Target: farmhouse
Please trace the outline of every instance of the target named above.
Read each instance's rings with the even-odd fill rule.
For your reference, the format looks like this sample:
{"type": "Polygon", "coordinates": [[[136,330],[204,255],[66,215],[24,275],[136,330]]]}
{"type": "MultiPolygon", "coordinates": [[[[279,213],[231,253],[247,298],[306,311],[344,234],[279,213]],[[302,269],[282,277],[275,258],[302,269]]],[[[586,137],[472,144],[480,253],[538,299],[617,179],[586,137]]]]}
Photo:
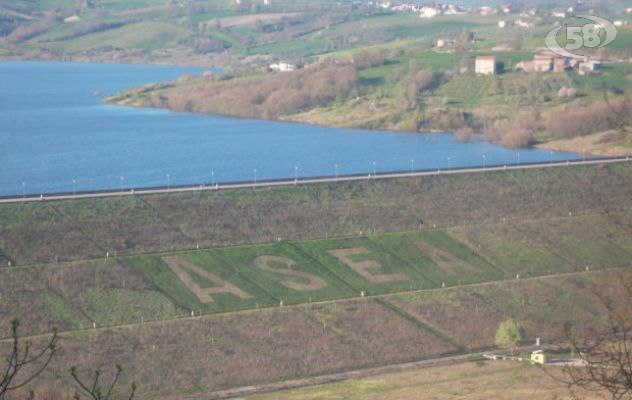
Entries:
{"type": "Polygon", "coordinates": [[[516,65],[516,70],[521,70],[527,72],[563,72],[570,68],[570,59],[547,53],[535,55],[532,61],[522,61],[516,65]]]}
{"type": "Polygon", "coordinates": [[[433,18],[440,14],[440,10],[438,8],[430,6],[425,6],[420,9],[420,18],[433,18]]]}
{"type": "Polygon", "coordinates": [[[589,75],[596,74],[598,71],[602,66],[602,65],[601,61],[595,60],[589,60],[587,61],[583,61],[579,63],[578,70],[578,74],[583,75],[589,75]]]}
{"type": "Polygon", "coordinates": [[[296,69],[296,65],[284,62],[277,62],[279,63],[274,63],[269,65],[269,69],[274,71],[285,72],[290,72],[295,70],[296,69]]]}
{"type": "Polygon", "coordinates": [[[492,56],[477,56],[475,62],[475,73],[482,75],[495,75],[497,70],[496,57],[492,56]]]}
{"type": "Polygon", "coordinates": [[[479,11],[480,15],[484,16],[488,16],[492,15],[496,13],[496,9],[493,8],[488,6],[482,6],[484,7],[480,7],[479,11]]]}

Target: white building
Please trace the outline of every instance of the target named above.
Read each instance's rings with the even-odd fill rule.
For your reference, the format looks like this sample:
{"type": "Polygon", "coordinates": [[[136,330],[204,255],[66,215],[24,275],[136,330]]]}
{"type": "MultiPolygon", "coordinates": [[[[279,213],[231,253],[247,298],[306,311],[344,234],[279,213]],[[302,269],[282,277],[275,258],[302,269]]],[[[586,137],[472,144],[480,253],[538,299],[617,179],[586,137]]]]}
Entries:
{"type": "Polygon", "coordinates": [[[535,24],[531,22],[523,20],[524,19],[519,19],[515,22],[516,26],[517,26],[521,28],[530,28],[534,26],[535,24]]]}
{"type": "Polygon", "coordinates": [[[496,57],[492,56],[477,56],[475,62],[475,73],[481,75],[496,75],[496,57]]]}
{"type": "Polygon", "coordinates": [[[420,9],[420,18],[433,18],[440,14],[439,9],[435,7],[425,6],[420,9]]]}
{"type": "Polygon", "coordinates": [[[269,69],[274,71],[285,72],[290,72],[296,70],[296,66],[293,64],[288,63],[284,62],[277,62],[279,63],[274,63],[269,65],[269,69]]]}

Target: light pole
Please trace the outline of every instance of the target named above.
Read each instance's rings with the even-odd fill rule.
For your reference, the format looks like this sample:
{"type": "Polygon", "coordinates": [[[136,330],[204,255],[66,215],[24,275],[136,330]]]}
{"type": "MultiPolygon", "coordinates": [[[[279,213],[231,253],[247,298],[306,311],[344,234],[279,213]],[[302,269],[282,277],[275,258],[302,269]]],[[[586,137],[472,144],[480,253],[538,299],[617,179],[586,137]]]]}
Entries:
{"type": "Polygon", "coordinates": [[[120,178],[120,191],[123,192],[123,184],[124,178],[122,175],[120,178]]]}
{"type": "Polygon", "coordinates": [[[486,155],[484,154],[482,155],[483,161],[483,168],[486,169],[486,155]]]}
{"type": "Polygon", "coordinates": [[[170,190],[170,174],[168,173],[166,174],[167,184],[167,189],[170,190]]]}
{"type": "Polygon", "coordinates": [[[298,171],[299,167],[297,166],[295,166],[295,183],[299,182],[298,181],[298,171]]]}
{"type": "Polygon", "coordinates": [[[253,169],[254,177],[254,184],[256,187],[257,181],[257,169],[253,169]]]}
{"type": "Polygon", "coordinates": [[[448,166],[448,170],[452,169],[451,168],[451,157],[447,157],[448,166]]]}
{"type": "Polygon", "coordinates": [[[553,164],[553,151],[550,151],[550,163],[553,164]]]}
{"type": "Polygon", "coordinates": [[[411,173],[415,172],[414,171],[414,161],[416,160],[412,159],[411,160],[411,173]]]}
{"type": "Polygon", "coordinates": [[[214,170],[211,170],[211,186],[214,186],[215,176],[214,178],[215,173],[214,175],[214,170]]]}
{"type": "Polygon", "coordinates": [[[521,165],[520,152],[518,152],[517,155],[518,161],[518,165],[521,165]]]}
{"type": "Polygon", "coordinates": [[[26,182],[22,182],[22,191],[23,199],[24,199],[26,195],[26,191],[25,186],[26,188],[26,182]]]}
{"type": "Polygon", "coordinates": [[[376,174],[376,163],[374,160],[373,165],[373,176],[377,175],[376,174]]]}
{"type": "Polygon", "coordinates": [[[338,164],[336,164],[334,165],[335,169],[335,177],[337,181],[338,178],[338,164]]]}
{"type": "Polygon", "coordinates": [[[72,180],[73,186],[73,197],[76,197],[76,179],[74,179],[72,180]]]}

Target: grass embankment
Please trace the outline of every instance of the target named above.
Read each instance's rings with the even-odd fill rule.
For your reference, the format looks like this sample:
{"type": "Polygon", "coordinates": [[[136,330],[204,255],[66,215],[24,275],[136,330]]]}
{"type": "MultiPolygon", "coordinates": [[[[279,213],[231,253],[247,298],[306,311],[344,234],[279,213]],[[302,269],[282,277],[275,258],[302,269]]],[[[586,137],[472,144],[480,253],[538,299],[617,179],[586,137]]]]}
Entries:
{"type": "MultiPolygon", "coordinates": [[[[4,299],[0,321],[8,323],[13,316],[25,315],[23,325],[29,332],[45,332],[54,325],[66,330],[87,328],[94,322],[99,326],[114,326],[153,320],[168,320],[182,315],[223,313],[241,310],[320,302],[337,299],[456,287],[480,283],[521,279],[600,269],[628,267],[632,256],[632,217],[629,211],[538,220],[502,222],[442,228],[426,228],[415,232],[378,234],[366,237],[285,242],[280,244],[240,246],[154,254],[141,254],[95,261],[81,261],[32,267],[13,267],[0,270],[0,285],[4,299]]],[[[472,292],[466,298],[505,298],[505,306],[511,305],[510,298],[522,301],[518,290],[498,287],[495,294],[472,292]]],[[[568,292],[541,285],[540,299],[566,297],[568,292]]],[[[486,310],[481,303],[481,313],[511,315],[517,310],[512,309],[486,310]]],[[[489,341],[475,345],[469,341],[460,343],[466,347],[490,345],[489,341]]],[[[454,332],[453,328],[439,327],[439,331],[454,332]]],[[[526,291],[537,291],[538,287],[525,287],[526,291]]]]}
{"type": "Polygon", "coordinates": [[[598,213],[629,208],[632,195],[632,164],[621,163],[616,165],[571,167],[475,174],[331,184],[269,190],[251,190],[190,193],[5,205],[0,206],[0,252],[15,265],[25,265],[97,258],[103,259],[108,251],[111,256],[160,251],[170,251],[231,245],[306,239],[366,235],[370,233],[417,230],[424,227],[477,224],[496,221],[567,216],[571,214],[598,213]]]}
{"type": "MultiPolygon", "coordinates": [[[[629,269],[582,273],[561,277],[547,277],[509,282],[360,299],[343,300],[191,318],[181,314],[179,319],[167,321],[139,321],[131,325],[93,330],[91,328],[61,333],[60,352],[50,369],[62,371],[72,364],[86,371],[96,365],[124,364],[126,372],[123,383],[133,380],[141,383],[138,395],[144,398],[180,398],[184,396],[207,398],[207,393],[225,389],[288,380],[447,356],[462,353],[457,346],[467,349],[490,348],[498,323],[512,317],[526,328],[525,343],[532,343],[537,336],[546,341],[563,339],[562,330],[571,323],[583,335],[603,330],[606,314],[587,287],[595,286],[618,302],[617,283],[622,274],[629,274],[629,269]]],[[[54,398],[62,398],[70,386],[65,375],[48,373],[36,384],[54,398]]],[[[27,301],[32,294],[22,293],[21,302],[27,301]]]]}
{"type": "MultiPolygon", "coordinates": [[[[589,288],[619,299],[618,281],[631,270],[632,230],[630,164],[595,166],[315,186],[268,190],[178,194],[1,206],[2,251],[19,265],[0,270],[0,326],[7,326],[11,317],[20,316],[26,334],[46,333],[55,325],[62,331],[61,351],[50,371],[62,371],[72,364],[86,371],[97,365],[124,364],[126,380],[141,382],[139,395],[144,398],[179,398],[232,388],[433,358],[492,346],[498,323],[513,317],[525,328],[525,341],[562,339],[563,328],[571,323],[583,335],[603,331],[606,314],[589,288]],[[194,249],[197,240],[203,245],[266,241],[275,243],[194,249]],[[80,259],[69,263],[55,263],[55,254],[80,259]],[[49,264],[27,267],[36,260],[49,264]],[[99,260],[81,260],[96,255],[99,260]]],[[[38,384],[51,399],[67,394],[67,376],[50,372],[38,384]]]]}

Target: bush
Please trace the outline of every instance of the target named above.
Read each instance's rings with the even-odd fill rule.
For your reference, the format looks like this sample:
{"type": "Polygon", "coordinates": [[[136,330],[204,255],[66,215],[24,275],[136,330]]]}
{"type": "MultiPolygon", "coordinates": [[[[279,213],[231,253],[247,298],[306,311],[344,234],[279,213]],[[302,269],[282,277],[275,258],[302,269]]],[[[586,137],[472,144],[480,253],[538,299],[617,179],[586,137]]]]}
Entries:
{"type": "Polygon", "coordinates": [[[509,319],[501,323],[496,333],[495,338],[495,343],[498,347],[505,348],[514,348],[523,338],[524,334],[523,330],[517,322],[513,319],[509,319]]]}

